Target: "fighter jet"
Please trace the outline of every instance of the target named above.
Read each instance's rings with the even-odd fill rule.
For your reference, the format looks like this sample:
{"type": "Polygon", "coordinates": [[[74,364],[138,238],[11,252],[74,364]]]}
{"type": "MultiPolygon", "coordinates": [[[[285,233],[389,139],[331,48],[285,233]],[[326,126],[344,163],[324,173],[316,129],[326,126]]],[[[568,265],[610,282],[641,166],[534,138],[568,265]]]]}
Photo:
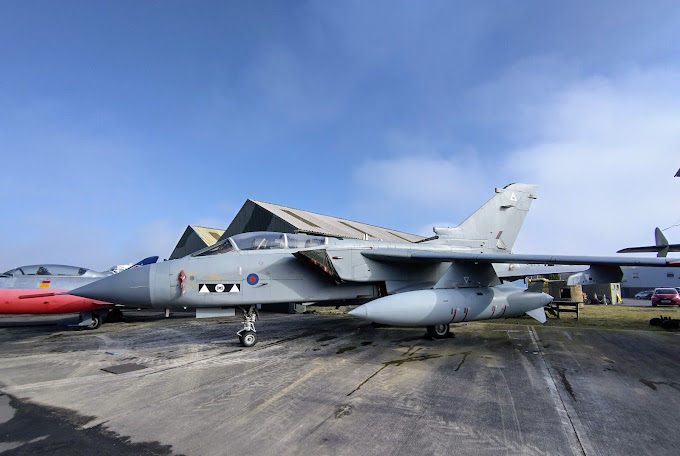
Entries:
{"type": "MultiPolygon", "coordinates": [[[[78,326],[87,329],[97,329],[105,320],[112,321],[122,318],[121,310],[113,308],[115,304],[64,294],[64,292],[112,275],[112,271],[100,272],[75,266],[48,264],[17,267],[0,275],[0,314],[55,314],[80,313],[80,320],[78,326]]],[[[159,257],[155,256],[147,258],[133,265],[130,269],[156,262],[159,257]]]]}
{"type": "Polygon", "coordinates": [[[234,315],[234,307],[243,309],[243,328],[237,332],[242,346],[253,346],[257,341],[255,323],[257,316],[256,304],[281,303],[353,304],[360,305],[349,314],[378,323],[403,326],[424,326],[433,338],[448,337],[452,323],[520,316],[526,313],[542,322],[547,321],[543,307],[551,302],[552,297],[537,290],[503,286],[493,264],[507,263],[591,265],[590,269],[572,277],[572,283],[592,283],[598,281],[621,281],[621,265],[666,266],[673,263],[663,258],[641,258],[529,255],[511,254],[511,250],[531,204],[536,197],[536,185],[511,184],[495,190],[497,194],[456,228],[434,228],[435,236],[415,243],[401,243],[270,232],[251,232],[236,235],[182,258],[126,271],[71,291],[73,295],[138,307],[164,308],[195,307],[198,316],[234,315]]]}

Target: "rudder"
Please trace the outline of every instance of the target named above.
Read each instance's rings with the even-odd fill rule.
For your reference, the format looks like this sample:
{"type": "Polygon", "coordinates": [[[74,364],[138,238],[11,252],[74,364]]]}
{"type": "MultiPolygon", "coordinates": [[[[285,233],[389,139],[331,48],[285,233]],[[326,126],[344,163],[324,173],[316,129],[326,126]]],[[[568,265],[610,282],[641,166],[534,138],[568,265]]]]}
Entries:
{"type": "Polygon", "coordinates": [[[454,228],[434,228],[435,233],[449,244],[463,247],[472,250],[482,252],[510,252],[515,242],[533,200],[537,198],[536,194],[537,186],[529,184],[513,183],[501,189],[496,187],[496,194],[482,206],[458,226],[454,228]]]}

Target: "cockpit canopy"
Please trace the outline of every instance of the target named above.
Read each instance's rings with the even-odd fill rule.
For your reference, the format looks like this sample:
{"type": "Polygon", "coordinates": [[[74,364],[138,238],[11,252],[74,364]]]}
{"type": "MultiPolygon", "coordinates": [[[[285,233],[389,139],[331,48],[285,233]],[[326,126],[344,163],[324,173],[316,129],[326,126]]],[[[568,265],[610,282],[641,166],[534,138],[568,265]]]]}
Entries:
{"type": "Polygon", "coordinates": [[[328,244],[327,237],[285,233],[269,232],[250,232],[236,235],[218,242],[212,246],[192,254],[192,256],[207,256],[225,253],[235,250],[243,251],[256,250],[289,249],[298,249],[323,245],[328,244]]]}
{"type": "Polygon", "coordinates": [[[4,276],[12,276],[16,277],[27,276],[98,276],[102,274],[85,268],[75,266],[48,264],[42,265],[33,265],[23,266],[13,269],[2,274],[4,276]]]}

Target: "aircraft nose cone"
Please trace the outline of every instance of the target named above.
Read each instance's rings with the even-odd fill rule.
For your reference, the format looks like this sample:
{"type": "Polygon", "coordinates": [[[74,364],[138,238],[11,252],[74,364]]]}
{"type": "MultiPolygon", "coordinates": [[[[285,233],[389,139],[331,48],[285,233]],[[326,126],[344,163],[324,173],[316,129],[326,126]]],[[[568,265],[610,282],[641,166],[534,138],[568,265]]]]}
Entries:
{"type": "Polygon", "coordinates": [[[148,265],[126,270],[70,291],[69,294],[82,297],[135,307],[147,307],[151,305],[150,294],[150,276],[151,270],[157,265],[148,265]]]}
{"type": "Polygon", "coordinates": [[[541,293],[541,301],[543,306],[550,304],[554,299],[553,296],[550,295],[545,293],[541,293]]]}

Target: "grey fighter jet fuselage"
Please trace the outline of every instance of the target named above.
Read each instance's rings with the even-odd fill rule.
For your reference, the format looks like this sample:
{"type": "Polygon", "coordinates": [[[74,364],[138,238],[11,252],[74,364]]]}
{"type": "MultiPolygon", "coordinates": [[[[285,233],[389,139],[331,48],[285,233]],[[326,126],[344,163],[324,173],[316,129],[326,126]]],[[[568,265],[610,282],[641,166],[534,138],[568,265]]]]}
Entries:
{"type": "MultiPolygon", "coordinates": [[[[235,307],[244,307],[244,326],[239,335],[242,345],[251,346],[257,341],[254,325],[256,317],[255,304],[281,303],[364,304],[349,313],[375,322],[406,326],[426,326],[433,337],[445,337],[449,331],[449,324],[464,321],[517,316],[526,313],[543,322],[546,318],[542,308],[553,299],[539,291],[502,286],[494,264],[509,263],[592,264],[591,269],[582,274],[581,280],[616,275],[617,264],[642,264],[640,259],[630,258],[568,257],[537,255],[512,255],[511,250],[523,221],[536,194],[536,186],[512,183],[501,190],[471,216],[456,228],[434,228],[436,237],[416,243],[401,243],[265,232],[243,233],[221,241],[212,246],[185,257],[126,271],[72,291],[75,295],[138,307],[166,308],[195,307],[198,315],[206,312],[211,316],[226,314],[235,307]]],[[[668,263],[665,259],[646,259],[645,265],[664,266],[668,263]]]]}

